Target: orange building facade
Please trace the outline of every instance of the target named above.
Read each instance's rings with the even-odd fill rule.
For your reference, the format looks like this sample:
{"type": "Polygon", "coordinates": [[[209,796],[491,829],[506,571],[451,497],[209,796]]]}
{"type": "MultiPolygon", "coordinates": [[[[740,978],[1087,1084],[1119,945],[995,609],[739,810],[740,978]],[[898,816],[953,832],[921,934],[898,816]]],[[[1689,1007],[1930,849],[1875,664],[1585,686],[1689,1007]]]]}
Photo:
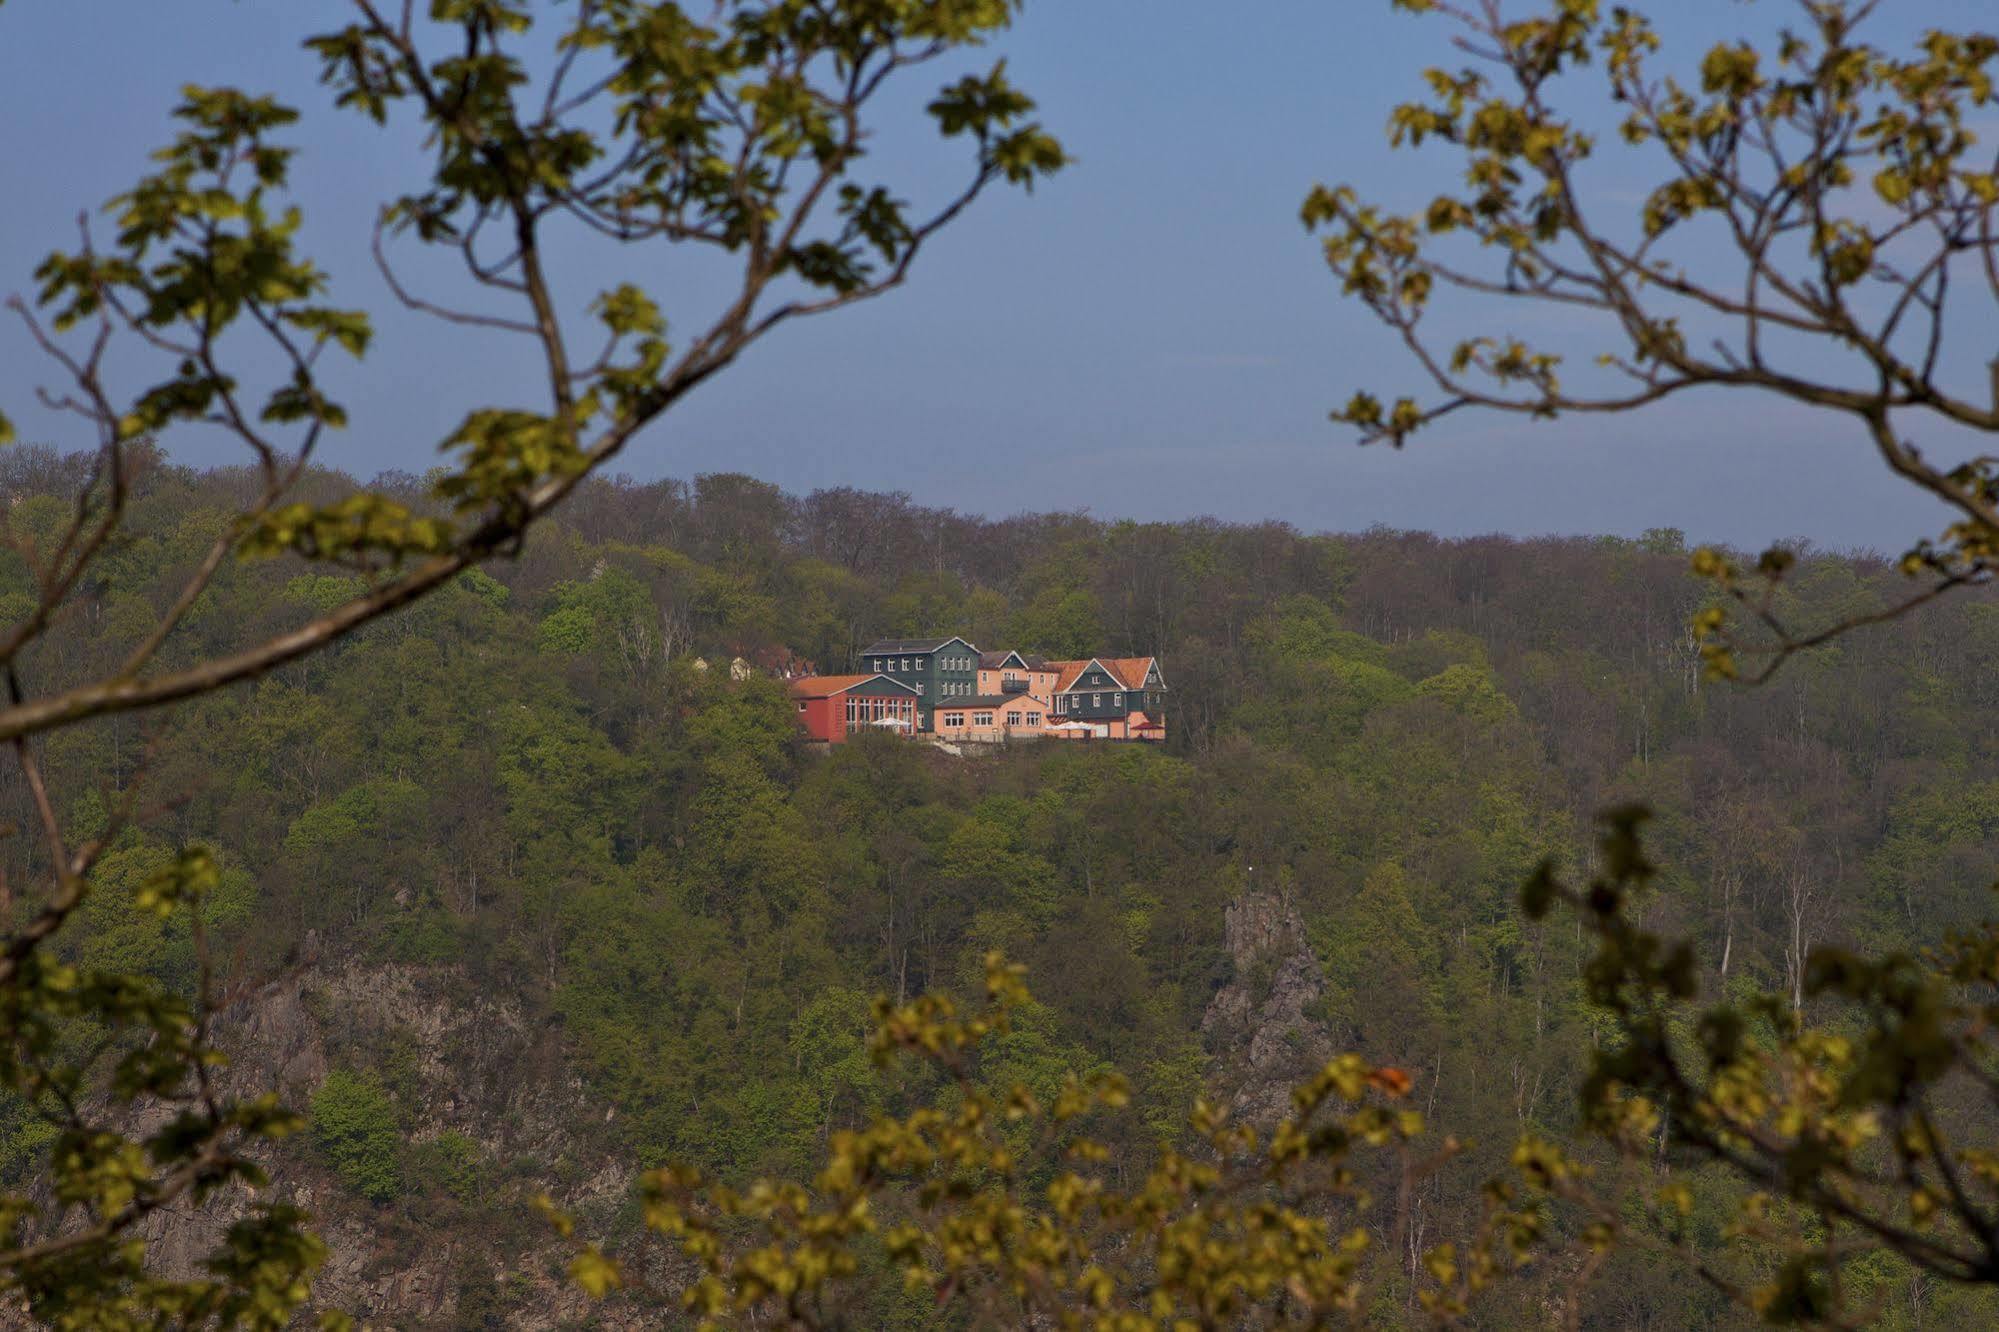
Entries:
{"type": "Polygon", "coordinates": [[[1040,658],[1010,651],[981,653],[977,673],[977,694],[987,696],[1023,694],[1039,699],[1050,711],[1059,673],[1052,664],[1040,658]]]}
{"type": "Polygon", "coordinates": [[[933,732],[938,739],[982,743],[1019,739],[1041,739],[1052,719],[1045,702],[1023,693],[976,696],[948,704],[940,704],[933,716],[933,732]]]}

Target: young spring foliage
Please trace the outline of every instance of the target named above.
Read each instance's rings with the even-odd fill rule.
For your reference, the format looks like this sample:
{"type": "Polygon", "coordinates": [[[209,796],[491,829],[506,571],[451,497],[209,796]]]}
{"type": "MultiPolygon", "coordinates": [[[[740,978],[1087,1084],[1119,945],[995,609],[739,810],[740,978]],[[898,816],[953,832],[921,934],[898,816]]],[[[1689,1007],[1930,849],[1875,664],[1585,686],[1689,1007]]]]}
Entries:
{"type": "MultiPolygon", "coordinates": [[[[36,802],[40,883],[7,887],[8,932],[0,949],[0,1084],[50,1125],[52,1196],[10,1192],[0,1202],[0,1285],[41,1317],[73,1326],[285,1326],[323,1252],[288,1208],[265,1208],[229,1231],[197,1280],[156,1279],[135,1229],[152,1213],[258,1177],[241,1150],[298,1125],[267,1096],[233,1100],[216,1089],[205,985],[185,993],[116,969],[80,970],[54,955],[95,884],[100,858],[133,822],[143,782],[127,781],[88,835],[67,828],[42,769],[60,734],[90,719],[183,703],[317,653],[358,628],[449,586],[487,559],[517,553],[529,529],[660,415],[780,325],[883,294],[904,281],[926,243],[992,185],[1029,187],[1065,161],[1000,62],[961,59],[1010,23],[1013,0],[742,0],[696,8],[637,0],[436,0],[425,7],[350,0],[339,26],[306,37],[332,104],[423,138],[428,168],[382,204],[375,253],[395,299],[444,327],[531,340],[545,374],[504,401],[468,401],[423,494],[305,493],[310,464],[349,415],[321,378],[326,356],[362,361],[371,345],[371,312],[333,299],[289,190],[301,162],[285,141],[299,97],[189,85],[173,114],[179,130],[140,180],[37,269],[38,292],[9,302],[57,376],[44,399],[79,425],[92,466],[50,524],[10,523],[8,549],[32,571],[31,587],[0,632],[0,729],[36,802]],[[36,649],[107,580],[129,542],[137,474],[189,430],[219,431],[242,447],[249,482],[175,587],[144,605],[125,652],[80,674],[49,663],[36,649]],[[335,567],[293,625],[219,644],[189,635],[229,563],[282,557],[335,567]],[[963,172],[940,193],[886,178],[867,156],[886,98],[933,65],[951,65],[919,115],[964,156],[963,172]],[[675,312],[647,282],[668,250],[706,255],[734,284],[719,313],[675,312]],[[551,246],[604,245],[632,276],[597,292],[564,290],[545,261],[551,246]],[[416,293],[400,277],[392,244],[430,246],[461,261],[460,294],[416,293]]],[[[172,873],[140,890],[141,908],[192,912],[214,864],[190,848],[172,873]]],[[[346,1156],[380,1190],[380,1170],[346,1156]]]]}
{"type": "MultiPolygon", "coordinates": [[[[1991,114],[1999,36],[1931,30],[1910,51],[1892,52],[1868,40],[1879,0],[1805,0],[1768,48],[1726,40],[1674,68],[1655,24],[1638,7],[1563,0],[1525,7],[1443,0],[1396,0],[1396,6],[1453,24],[1471,64],[1426,71],[1427,95],[1393,109],[1389,137],[1399,148],[1440,148],[1457,159],[1458,184],[1409,214],[1371,203],[1353,185],[1314,188],[1301,210],[1341,285],[1403,343],[1430,387],[1426,396],[1360,391],[1333,417],[1393,445],[1466,408],[1543,418],[1628,413],[1700,387],[1750,388],[1845,416],[1891,471],[1942,503],[1953,517],[1939,538],[1913,544],[1902,569],[1922,586],[1898,611],[1990,576],[1999,548],[1999,471],[1990,456],[1951,466],[1927,457],[1917,441],[1926,427],[1999,433],[1999,405],[1989,367],[1955,350],[1952,334],[1989,318],[1999,295],[1999,176],[1975,126],[1991,114]],[[1549,305],[1586,324],[1593,365],[1572,366],[1573,351],[1510,334],[1444,337],[1432,310],[1448,297],[1450,319],[1483,306],[1549,305]],[[1635,201],[1599,182],[1607,153],[1646,181],[1635,201]],[[1592,104],[1608,94],[1616,120],[1603,126],[1592,104]]],[[[1800,627],[1778,615],[1774,597],[1790,555],[1774,548],[1748,573],[1710,551],[1700,567],[1754,630],[1746,635],[1718,610],[1696,622],[1713,674],[1732,678],[1746,654],[1764,679],[1788,658],[1868,619],[1800,627]]]]}
{"type": "MultiPolygon", "coordinates": [[[[1394,1155],[1405,1190],[1456,1154],[1454,1139],[1424,1145],[1422,1112],[1406,1105],[1410,1075],[1343,1054],[1292,1093],[1292,1114],[1264,1133],[1201,1101],[1191,1111],[1192,1150],[1162,1147],[1140,1177],[1127,1183],[1091,1126],[1130,1105],[1123,1078],[1068,1079],[1047,1099],[1016,1083],[995,1093],[978,1076],[979,1054],[1029,1001],[1023,969],[994,953],[986,959],[985,1007],[966,1016],[944,995],[924,995],[906,1005],[877,1000],[872,1050],[879,1063],[907,1054],[947,1075],[935,1103],[833,1135],[814,1186],[766,1180],[735,1190],[672,1166],[646,1175],[642,1185],[646,1229],[673,1242],[699,1269],[678,1300],[703,1328],[730,1325],[815,1329],[851,1326],[857,1285],[886,1271],[975,1326],[1041,1325],[1139,1332],[1188,1327],[1322,1327],[1359,1324],[1369,1307],[1361,1257],[1377,1242],[1371,1199],[1350,1158],[1375,1151],[1394,1155]]],[[[1542,1219],[1495,1187],[1484,1226],[1467,1253],[1445,1243],[1424,1255],[1421,1306],[1440,1320],[1465,1312],[1469,1297],[1526,1259],[1542,1232],[1542,1219]]],[[[595,1244],[579,1243],[570,1274],[598,1297],[637,1279],[595,1244]]],[[[574,1236],[574,1220],[547,1206],[559,1234],[574,1236]]]]}

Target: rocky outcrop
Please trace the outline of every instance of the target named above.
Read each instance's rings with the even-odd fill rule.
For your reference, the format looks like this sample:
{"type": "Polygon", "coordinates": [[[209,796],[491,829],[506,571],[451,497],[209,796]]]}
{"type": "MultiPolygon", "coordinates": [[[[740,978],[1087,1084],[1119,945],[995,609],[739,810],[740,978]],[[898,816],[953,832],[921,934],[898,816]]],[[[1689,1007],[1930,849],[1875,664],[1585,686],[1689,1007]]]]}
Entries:
{"type": "MultiPolygon", "coordinates": [[[[392,1052],[395,1092],[411,1139],[421,1142],[447,1132],[469,1139],[479,1150],[480,1195],[449,1218],[426,1215],[401,1199],[379,1206],[350,1196],[303,1143],[273,1153],[266,1198],[290,1201],[309,1210],[331,1253],[315,1284],[314,1307],[346,1311],[370,1329],[543,1328],[583,1324],[612,1329],[652,1325],[636,1311],[597,1306],[562,1276],[563,1253],[527,1201],[544,1190],[567,1208],[601,1224],[630,1198],[634,1180],[627,1158],[602,1130],[610,1117],[566,1065],[553,1033],[511,1004],[479,996],[454,967],[358,966],[310,968],[235,997],[220,1015],[219,1042],[232,1056],[230,1076],[244,1088],[277,1088],[288,1105],[304,1108],[331,1068],[392,1052]]],[[[144,1235],[167,1271],[191,1272],[251,1200],[241,1193],[152,1218],[144,1235]]]]}
{"type": "Polygon", "coordinates": [[[1210,1052],[1217,1057],[1223,1091],[1236,1118],[1266,1127],[1291,1112],[1290,1089],[1330,1058],[1333,1045],[1325,1025],[1307,1013],[1323,993],[1324,977],[1307,941],[1303,921],[1290,901],[1272,893],[1253,889],[1242,894],[1225,909],[1224,941],[1233,964],[1234,979],[1216,994],[1203,1018],[1202,1034],[1210,1052]]]}

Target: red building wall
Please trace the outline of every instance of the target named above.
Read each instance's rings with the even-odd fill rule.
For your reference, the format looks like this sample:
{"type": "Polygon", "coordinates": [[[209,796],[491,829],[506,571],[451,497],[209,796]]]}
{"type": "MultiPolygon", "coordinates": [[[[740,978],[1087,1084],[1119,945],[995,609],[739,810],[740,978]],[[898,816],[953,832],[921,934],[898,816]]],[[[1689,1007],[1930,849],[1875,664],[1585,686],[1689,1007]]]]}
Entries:
{"type": "Polygon", "coordinates": [[[829,698],[811,698],[797,700],[799,719],[810,738],[835,744],[845,739],[844,699],[836,696],[829,698]]]}
{"type": "MultiPolygon", "coordinates": [[[[812,739],[832,743],[842,743],[850,737],[847,715],[849,699],[853,699],[865,706],[870,696],[843,693],[825,697],[795,699],[798,720],[812,739]]],[[[873,700],[883,714],[896,716],[908,723],[910,734],[914,731],[917,718],[915,697],[899,693],[888,697],[875,696],[873,700]]],[[[867,720],[856,722],[856,729],[867,726],[867,720]]]]}

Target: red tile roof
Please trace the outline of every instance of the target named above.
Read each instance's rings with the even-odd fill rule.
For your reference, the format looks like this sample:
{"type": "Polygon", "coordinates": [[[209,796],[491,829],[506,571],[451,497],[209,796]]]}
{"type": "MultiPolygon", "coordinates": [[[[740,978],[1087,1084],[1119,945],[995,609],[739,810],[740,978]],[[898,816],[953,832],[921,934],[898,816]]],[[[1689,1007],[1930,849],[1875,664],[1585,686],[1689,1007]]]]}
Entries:
{"type": "Polygon", "coordinates": [[[1122,680],[1128,690],[1140,690],[1144,688],[1146,676],[1155,658],[1143,657],[1098,659],[1110,670],[1114,677],[1122,680]]]}
{"type": "MultiPolygon", "coordinates": [[[[837,695],[876,678],[876,673],[801,678],[790,682],[790,690],[794,696],[804,698],[823,698],[837,695]]],[[[913,689],[906,685],[901,686],[913,693],[913,689]]]]}
{"type": "Polygon", "coordinates": [[[1078,661],[1048,662],[1048,666],[1058,671],[1056,693],[1068,690],[1093,660],[1107,669],[1112,678],[1128,690],[1143,690],[1146,676],[1156,658],[1148,656],[1128,658],[1096,658],[1078,661]]]}
{"type": "Polygon", "coordinates": [[[1088,660],[1080,661],[1050,661],[1046,665],[1057,672],[1055,688],[1056,692],[1066,691],[1089,664],[1088,660]]]}

